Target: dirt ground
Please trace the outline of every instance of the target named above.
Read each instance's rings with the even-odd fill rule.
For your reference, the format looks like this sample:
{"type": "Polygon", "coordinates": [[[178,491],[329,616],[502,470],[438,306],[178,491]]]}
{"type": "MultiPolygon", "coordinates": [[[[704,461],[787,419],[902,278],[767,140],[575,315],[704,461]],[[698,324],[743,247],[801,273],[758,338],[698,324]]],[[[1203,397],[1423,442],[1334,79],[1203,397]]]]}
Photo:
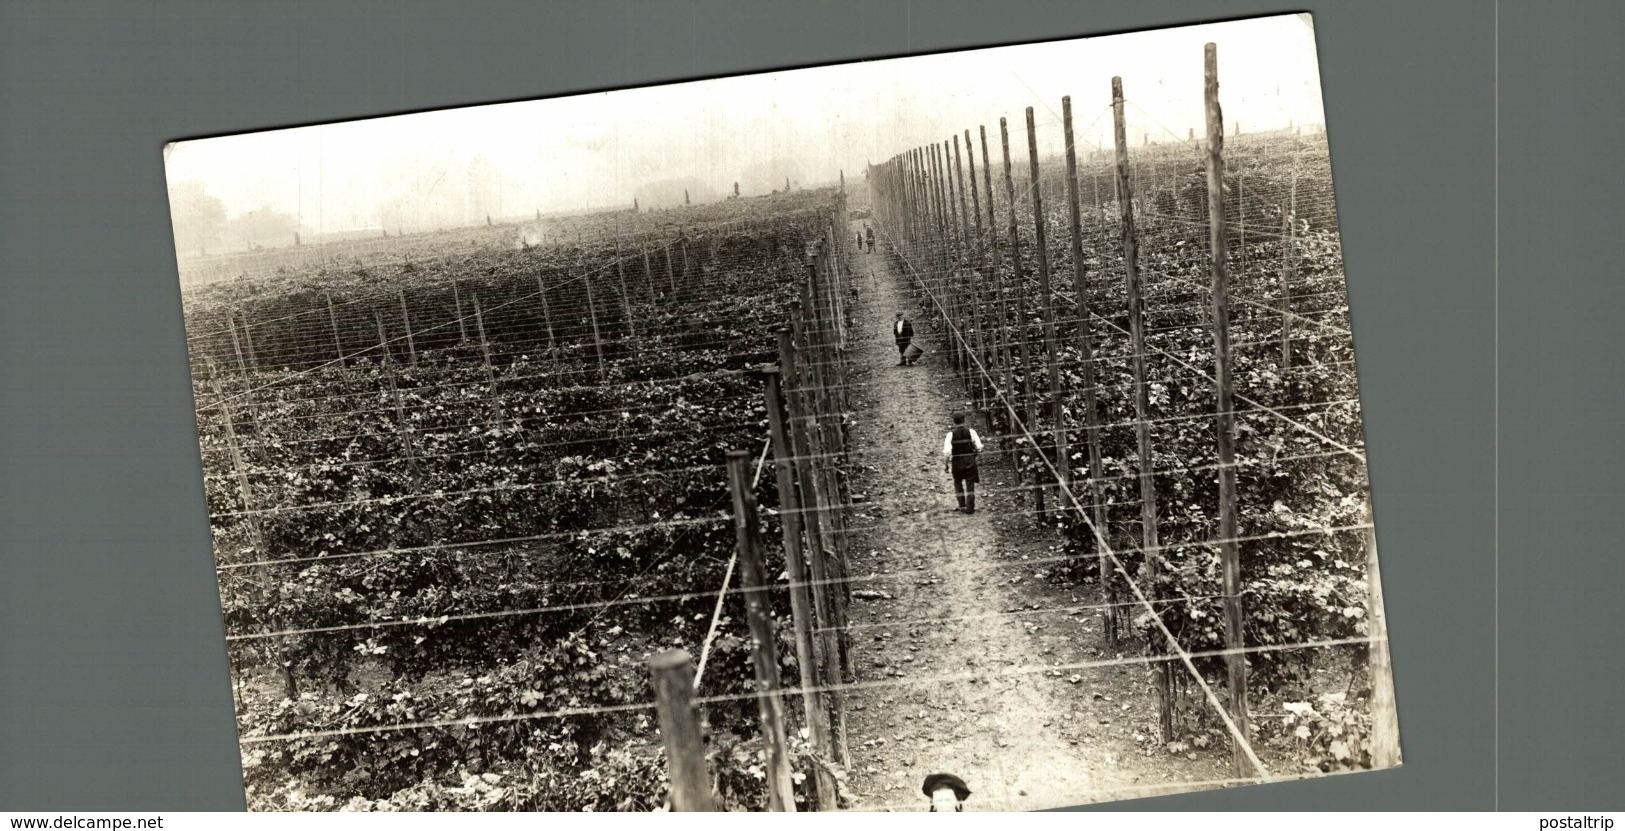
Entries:
{"type": "Polygon", "coordinates": [[[853,427],[854,495],[859,501],[850,551],[851,573],[883,597],[854,597],[850,614],[859,687],[847,692],[850,780],[859,810],[924,810],[930,806],[920,789],[925,776],[938,771],[959,775],[973,792],[965,810],[1036,810],[1189,790],[1179,784],[1228,776],[1228,756],[1206,751],[1192,757],[1171,754],[1156,737],[1154,693],[1144,666],[1067,669],[1068,665],[1116,656],[1105,651],[1100,610],[1076,608],[1101,602],[1094,585],[1064,586],[1046,579],[1054,565],[1022,562],[1058,554],[1059,538],[1034,526],[1030,494],[999,492],[1018,483],[999,453],[984,452],[976,515],[960,514],[939,453],[953,411],[966,403],[943,351],[945,340],[911,306],[904,282],[878,244],[875,253],[856,254],[851,265],[859,296],[852,336],[856,421],[853,427]],[[925,355],[917,366],[899,367],[889,327],[896,311],[908,313],[925,355]]]}

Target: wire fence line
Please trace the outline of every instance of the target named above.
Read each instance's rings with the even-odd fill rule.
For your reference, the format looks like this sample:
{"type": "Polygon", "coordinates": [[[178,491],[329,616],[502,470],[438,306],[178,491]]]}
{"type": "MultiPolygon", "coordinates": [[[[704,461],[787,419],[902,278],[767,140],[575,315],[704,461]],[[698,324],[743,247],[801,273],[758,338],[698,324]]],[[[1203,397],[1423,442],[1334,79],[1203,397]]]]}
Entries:
{"type": "MultiPolygon", "coordinates": [[[[1098,564],[1101,601],[1024,610],[855,624],[846,619],[851,586],[905,580],[931,569],[852,574],[847,546],[917,497],[870,499],[852,492],[853,469],[887,455],[848,444],[856,397],[886,382],[848,376],[856,332],[851,307],[861,301],[845,261],[854,250],[844,194],[825,194],[772,215],[715,222],[709,251],[676,271],[645,264],[683,248],[677,240],[614,234],[561,249],[597,265],[531,289],[539,266],[487,276],[502,292],[436,279],[414,296],[379,290],[297,310],[216,308],[226,325],[202,331],[199,413],[221,577],[246,595],[228,614],[228,641],[266,667],[312,666],[330,654],[323,637],[369,647],[387,629],[397,650],[428,634],[556,615],[562,645],[605,621],[646,649],[672,641],[651,636],[658,615],[709,622],[674,639],[699,648],[689,700],[648,699],[621,690],[595,704],[291,731],[262,720],[243,742],[259,746],[552,719],[724,707],[730,730],[755,734],[767,749],[773,784],[796,757],[805,785],[768,784],[773,801],[834,810],[846,799],[833,772],[853,763],[843,704],[847,693],[900,686],[904,679],[859,680],[853,669],[852,630],[1052,614],[1147,615],[1156,649],[1122,659],[1011,668],[1009,675],[1136,665],[1160,674],[1159,705],[1166,709],[1179,667],[1222,726],[1247,774],[1223,782],[1270,781],[1232,670],[1238,660],[1377,645],[1374,637],[1350,635],[1262,645],[1228,635],[1221,649],[1187,643],[1162,618],[1171,607],[1239,606],[1244,592],[1229,583],[1215,591],[1146,574],[1196,549],[1229,558],[1239,545],[1288,547],[1293,540],[1369,537],[1370,522],[1328,521],[1296,530],[1168,528],[1166,539],[1138,538],[1125,516],[1167,509],[1166,494],[1132,488],[1147,481],[1222,482],[1243,469],[1286,481],[1323,462],[1365,466],[1352,368],[1339,262],[1293,265],[1314,250],[1337,252],[1329,181],[1313,178],[1314,143],[1294,135],[1259,138],[1221,211],[1194,211],[1189,167],[1206,153],[1202,145],[1145,144],[1125,168],[1112,158],[1037,159],[1018,193],[1006,150],[1005,190],[978,189],[974,233],[953,163],[928,172],[917,152],[869,168],[876,226],[949,346],[945,353],[996,448],[1017,462],[1015,482],[988,490],[1034,503],[998,515],[1068,528],[1079,547],[1031,560],[985,563],[987,569],[1098,564]],[[410,556],[438,575],[488,570],[528,587],[514,594],[472,592],[429,613],[344,606],[379,618],[306,624],[282,573],[367,575],[410,556]],[[1220,317],[1245,335],[1228,344],[1237,366],[1214,373],[1191,338],[1215,327],[1211,288],[1185,269],[1190,249],[1176,238],[1217,221],[1243,226],[1229,258],[1237,284],[1220,317]],[[1246,431],[1263,449],[1239,459],[1186,450],[1198,430],[1246,431]],[[724,489],[733,464],[713,461],[723,449],[762,447],[745,491],[724,489]],[[1139,259],[1144,292],[1138,309],[1101,280],[1139,259]],[[1113,450],[1108,471],[1092,443],[1108,439],[1125,449],[1154,430],[1165,459],[1113,450]],[[575,566],[549,572],[571,557],[632,575],[605,579],[575,566]],[[1204,393],[1224,380],[1236,405],[1216,406],[1204,393]],[[1218,663],[1230,668],[1228,697],[1208,679],[1218,663]],[[1283,147],[1293,160],[1285,185],[1271,158],[1283,147]],[[661,360],[695,370],[667,377],[649,365],[661,360]],[[299,546],[320,528],[344,539],[299,546]],[[1156,411],[1130,406],[1157,386],[1156,411]],[[1138,231],[1140,249],[1118,252],[1117,242],[1138,231]],[[760,572],[764,551],[778,573],[760,572]]],[[[1070,100],[1062,117],[1028,127],[1071,130],[1070,100]]],[[[975,673],[912,677],[912,682],[957,683],[975,673]]]]}

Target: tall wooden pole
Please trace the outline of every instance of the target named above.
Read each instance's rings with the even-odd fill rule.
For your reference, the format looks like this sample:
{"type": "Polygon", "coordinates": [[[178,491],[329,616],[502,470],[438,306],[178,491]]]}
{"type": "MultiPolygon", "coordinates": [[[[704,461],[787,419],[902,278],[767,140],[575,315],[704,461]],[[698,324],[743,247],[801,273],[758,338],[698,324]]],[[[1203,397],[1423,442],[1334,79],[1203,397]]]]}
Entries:
{"type": "Polygon", "coordinates": [[[837,687],[842,681],[840,634],[843,630],[838,622],[829,561],[834,545],[835,532],[829,499],[819,461],[830,453],[819,425],[819,410],[815,397],[818,384],[816,353],[810,349],[799,311],[811,305],[807,302],[792,305],[792,349],[781,349],[781,363],[786,383],[791,386],[790,434],[797,463],[802,505],[810,509],[803,514],[806,520],[809,547],[806,553],[811,573],[813,610],[818,629],[822,684],[830,688],[826,694],[831,715],[832,748],[837,762],[844,762],[847,757],[845,748],[844,697],[837,687]],[[804,349],[810,362],[806,378],[800,365],[804,349]]]}
{"type": "MultiPolygon", "coordinates": [[[[801,537],[803,508],[795,482],[795,462],[781,380],[781,367],[767,367],[763,369],[777,489],[780,505],[780,520],[787,572],[791,586],[791,606],[804,715],[814,754],[826,760],[832,758],[828,705],[823,694],[816,689],[821,683],[816,669],[823,664],[812,635],[813,619],[810,590],[801,537]]],[[[822,810],[835,810],[838,798],[837,783],[827,767],[815,762],[810,773],[815,786],[813,802],[822,810]]],[[[791,336],[789,328],[780,328],[778,334],[782,359],[791,336]]]]}
{"type": "Polygon", "coordinates": [[[410,360],[413,365],[417,365],[418,357],[410,317],[403,290],[397,291],[401,312],[403,326],[406,336],[410,360]]]}
{"type": "Polygon", "coordinates": [[[335,351],[336,359],[342,366],[345,362],[345,356],[340,338],[339,328],[336,319],[336,314],[330,293],[324,293],[324,295],[329,313],[331,329],[335,345],[335,351]]]}
{"type": "MultiPolygon", "coordinates": [[[[977,182],[975,156],[970,132],[967,128],[964,132],[965,155],[969,168],[969,178],[975,234],[976,250],[972,268],[970,293],[977,337],[978,358],[985,369],[989,362],[988,324],[981,282],[982,272],[987,266],[987,249],[982,220],[980,188],[977,182]]],[[[985,409],[988,405],[986,379],[978,383],[979,405],[985,409]]]]}
{"type": "Polygon", "coordinates": [[[1288,380],[1288,388],[1291,389],[1291,380],[1292,358],[1291,341],[1292,283],[1296,261],[1296,209],[1297,165],[1295,160],[1289,195],[1289,204],[1283,207],[1283,253],[1280,279],[1282,292],[1282,352],[1281,367],[1283,374],[1288,380]]]}
{"type": "MultiPolygon", "coordinates": [[[[969,357],[980,355],[981,328],[979,324],[979,305],[976,301],[976,273],[977,264],[972,253],[970,219],[966,196],[965,173],[959,146],[959,137],[957,132],[953,139],[953,166],[958,185],[959,215],[963,244],[961,262],[959,267],[964,277],[964,284],[960,293],[960,303],[966,334],[965,350],[967,354],[965,365],[966,377],[975,406],[979,409],[983,406],[982,386],[975,362],[969,357]]],[[[974,186],[974,170],[971,180],[974,186]]]]}
{"type": "Polygon", "coordinates": [[[604,382],[606,378],[602,338],[596,313],[596,307],[592,285],[594,274],[584,273],[582,279],[586,292],[587,303],[597,365],[597,371],[600,383],[604,382]]]}
{"type": "Polygon", "coordinates": [[[692,700],[694,669],[689,654],[681,649],[667,651],[653,656],[648,662],[655,694],[661,736],[666,753],[673,811],[716,811],[706,762],[704,742],[697,712],[692,700]]]}
{"type": "Polygon", "coordinates": [[[627,288],[624,270],[624,262],[621,255],[621,247],[618,224],[617,223],[615,246],[616,269],[620,294],[625,318],[625,334],[630,346],[635,343],[637,338],[636,327],[636,322],[627,288]]]}
{"type": "Polygon", "coordinates": [[[486,376],[490,385],[494,388],[495,384],[494,370],[492,365],[489,346],[483,321],[483,315],[477,294],[473,294],[471,297],[475,315],[486,376]]]}
{"type": "Polygon", "coordinates": [[[454,280],[452,284],[453,289],[456,319],[459,328],[460,338],[459,343],[465,343],[469,340],[466,328],[466,319],[461,305],[459,283],[454,280]]]}
{"type": "Polygon", "coordinates": [[[752,635],[752,654],[761,729],[766,751],[766,776],[769,794],[769,811],[795,812],[795,803],[783,709],[776,639],[771,615],[767,581],[760,548],[758,511],[749,469],[751,453],[741,450],[731,450],[726,458],[735,519],[736,541],[748,624],[752,635]]]}
{"type": "MultiPolygon", "coordinates": [[[[236,436],[235,421],[230,405],[219,384],[212,359],[206,358],[209,381],[219,405],[234,470],[237,475],[249,540],[256,557],[264,558],[266,554],[262,530],[256,511],[257,503],[248,475],[247,465],[236,436]]],[[[284,640],[278,639],[275,655],[276,672],[282,681],[285,695],[296,702],[299,698],[297,682],[284,640]]],[[[276,600],[269,565],[262,565],[257,568],[260,590],[260,604],[268,610],[274,608],[276,600]]],[[[268,613],[270,628],[274,632],[283,629],[280,619],[273,611],[268,613]]]]}
{"type": "MultiPolygon", "coordinates": [[[[1144,554],[1142,591],[1154,605],[1159,597],[1159,561],[1161,556],[1158,536],[1154,474],[1149,418],[1148,388],[1145,363],[1144,308],[1137,262],[1138,255],[1127,151],[1123,92],[1120,76],[1112,78],[1112,99],[1116,156],[1116,192],[1123,238],[1123,252],[1130,324],[1141,505],[1142,549],[1144,554]]],[[[1167,664],[1153,663],[1154,682],[1159,698],[1159,720],[1163,740],[1172,740],[1172,716],[1167,664]]]]}
{"type": "MultiPolygon", "coordinates": [[[[1013,393],[1009,383],[1010,371],[1010,352],[1008,318],[1005,309],[1005,295],[1000,260],[998,227],[995,214],[995,197],[992,185],[986,126],[979,124],[979,136],[983,167],[983,183],[988,217],[987,232],[988,247],[986,260],[993,297],[990,311],[993,317],[991,328],[995,337],[993,361],[995,369],[993,382],[996,388],[1002,386],[1005,396],[1013,393]]],[[[1001,407],[992,410],[1000,415],[1002,421],[1008,412],[1001,407]]],[[[1008,453],[1012,444],[1009,440],[1001,442],[1008,453]]]]}
{"type": "MultiPolygon", "coordinates": [[[[1069,480],[1069,466],[1059,360],[1058,342],[1047,242],[1047,220],[1040,195],[1040,178],[1034,110],[1031,106],[1025,111],[1031,176],[1033,181],[1033,206],[1036,253],[1040,283],[1040,301],[1047,360],[1048,400],[1050,412],[1052,459],[1059,486],[1065,486],[1069,480]]],[[[1057,511],[1063,507],[1058,490],[1056,502],[1057,511]]]]}
{"type": "MultiPolygon", "coordinates": [[[[1247,671],[1244,650],[1240,564],[1237,537],[1237,492],[1234,456],[1233,387],[1228,320],[1229,313],[1226,235],[1223,193],[1223,119],[1218,97],[1216,45],[1209,42],[1204,49],[1204,93],[1208,138],[1207,179],[1212,277],[1212,314],[1215,348],[1217,407],[1216,417],[1219,493],[1219,544],[1224,587],[1225,639],[1232,719],[1243,741],[1248,734],[1247,671]]],[[[1234,749],[1234,761],[1238,775],[1246,775],[1248,764],[1239,741],[1234,749]]]]}
{"type": "Polygon", "coordinates": [[[556,348],[556,338],[547,295],[547,288],[542,275],[538,272],[536,279],[538,294],[543,315],[544,324],[546,329],[548,348],[550,352],[556,348]]]}
{"type": "Polygon", "coordinates": [[[410,470],[414,476],[418,476],[418,471],[412,431],[407,423],[403,398],[396,383],[394,369],[385,333],[381,312],[375,310],[374,313],[383,365],[383,374],[386,380],[388,389],[394,402],[397,416],[397,429],[400,435],[404,454],[407,458],[410,470]]]}
{"type": "MultiPolygon", "coordinates": [[[[1019,348],[1021,380],[1017,394],[1023,406],[1026,430],[1040,430],[1037,419],[1031,357],[1027,334],[1028,318],[1025,299],[1026,293],[1020,254],[1015,193],[1014,188],[1007,122],[1001,116],[1000,123],[1007,203],[1009,208],[1008,225],[1016,317],[1012,332],[1019,348]]],[[[1045,515],[1044,492],[1036,476],[1020,476],[1023,465],[1018,465],[1018,477],[1032,481],[1036,515],[1041,518],[1045,515]]],[[[1017,459],[1027,459],[1027,453],[1020,452],[1017,459]]],[[[1025,447],[1025,442],[1020,442],[1018,446],[1025,447]]]]}
{"type": "MultiPolygon", "coordinates": [[[[1082,219],[1071,101],[1068,95],[1061,100],[1066,150],[1067,191],[1077,324],[1077,342],[1082,363],[1083,405],[1089,466],[1089,494],[1092,505],[1092,523],[1103,539],[1110,539],[1110,533],[1101,485],[1104,476],[1101,445],[1095,369],[1092,352],[1090,295],[1082,239],[1082,219]]],[[[1103,549],[1098,552],[1098,569],[1104,602],[1103,628],[1109,648],[1116,648],[1117,641],[1114,580],[1109,554],[1103,549]]]]}

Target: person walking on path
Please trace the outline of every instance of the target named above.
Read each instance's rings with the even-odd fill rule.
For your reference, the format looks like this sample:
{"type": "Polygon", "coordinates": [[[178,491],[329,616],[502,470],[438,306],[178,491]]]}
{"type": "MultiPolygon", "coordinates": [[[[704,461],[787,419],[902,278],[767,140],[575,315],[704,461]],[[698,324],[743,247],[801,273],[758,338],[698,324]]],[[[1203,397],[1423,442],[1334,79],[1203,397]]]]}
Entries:
{"type": "Polygon", "coordinates": [[[875,242],[875,237],[872,227],[866,226],[865,233],[867,244],[868,252],[873,254],[875,242]]]}
{"type": "Polygon", "coordinates": [[[975,514],[975,487],[979,480],[977,453],[983,449],[983,443],[976,431],[965,423],[966,419],[964,413],[954,413],[953,418],[954,427],[944,436],[943,453],[946,472],[952,476],[959,511],[968,514],[975,514]]]}
{"type": "Polygon", "coordinates": [[[864,237],[862,231],[856,233],[857,239],[857,251],[862,252],[864,248],[864,237]]]}
{"type": "Polygon", "coordinates": [[[899,352],[899,361],[898,366],[903,366],[907,364],[907,351],[912,339],[913,332],[911,324],[905,317],[902,312],[897,312],[893,327],[893,336],[899,352]]]}

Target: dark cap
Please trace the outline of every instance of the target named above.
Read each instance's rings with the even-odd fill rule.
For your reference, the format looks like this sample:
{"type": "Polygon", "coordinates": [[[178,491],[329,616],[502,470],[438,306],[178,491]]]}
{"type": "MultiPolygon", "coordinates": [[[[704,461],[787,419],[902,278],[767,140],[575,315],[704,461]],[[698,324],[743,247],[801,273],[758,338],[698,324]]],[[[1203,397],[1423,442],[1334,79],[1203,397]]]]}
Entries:
{"type": "Polygon", "coordinates": [[[945,787],[953,790],[957,800],[962,802],[970,796],[971,792],[963,781],[959,777],[945,773],[936,773],[925,778],[922,790],[928,798],[937,791],[945,787]]]}

